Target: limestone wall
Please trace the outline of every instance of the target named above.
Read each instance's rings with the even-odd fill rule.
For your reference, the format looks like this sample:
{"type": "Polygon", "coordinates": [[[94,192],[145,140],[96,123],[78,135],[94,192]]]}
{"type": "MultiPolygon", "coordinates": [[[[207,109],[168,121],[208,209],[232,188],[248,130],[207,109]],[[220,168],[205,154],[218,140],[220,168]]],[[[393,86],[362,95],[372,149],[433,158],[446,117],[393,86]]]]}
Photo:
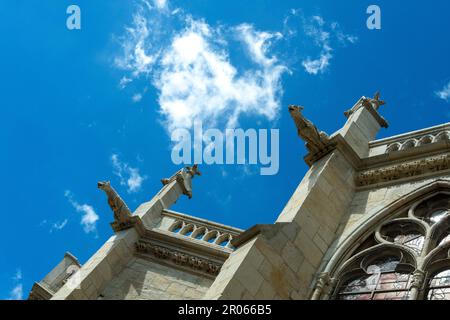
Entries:
{"type": "Polygon", "coordinates": [[[134,257],[118,275],[111,280],[101,294],[99,299],[130,300],[159,300],[182,299],[200,299],[211,285],[212,280],[183,271],[167,267],[155,262],[134,257]]]}

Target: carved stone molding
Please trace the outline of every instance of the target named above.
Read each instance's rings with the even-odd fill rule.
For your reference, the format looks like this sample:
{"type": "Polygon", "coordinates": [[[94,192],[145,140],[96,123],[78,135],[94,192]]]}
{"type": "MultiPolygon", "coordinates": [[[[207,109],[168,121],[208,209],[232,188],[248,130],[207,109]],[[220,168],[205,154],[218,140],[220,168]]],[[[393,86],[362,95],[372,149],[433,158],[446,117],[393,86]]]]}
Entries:
{"type": "Polygon", "coordinates": [[[182,189],[183,190],[183,194],[188,196],[189,199],[193,198],[192,197],[192,181],[191,181],[195,176],[196,175],[200,176],[202,174],[201,173],[198,169],[198,165],[196,164],[191,167],[186,167],[182,169],[177,172],[172,176],[168,178],[161,179],[162,184],[165,186],[169,184],[174,181],[177,181],[182,189]]]}
{"type": "Polygon", "coordinates": [[[436,156],[408,162],[376,169],[364,171],[358,174],[356,178],[356,186],[364,186],[398,180],[404,178],[416,176],[450,169],[450,154],[445,154],[447,155],[436,156]]]}
{"type": "Polygon", "coordinates": [[[135,244],[137,252],[146,254],[150,254],[159,259],[163,260],[167,260],[177,265],[187,267],[197,271],[203,272],[210,275],[217,276],[221,268],[221,265],[215,262],[202,258],[189,254],[177,251],[169,248],[156,245],[143,241],[139,241],[135,244]]]}
{"type": "Polygon", "coordinates": [[[301,139],[305,141],[305,145],[309,153],[305,158],[306,163],[311,166],[311,165],[325,156],[335,149],[336,144],[332,142],[329,136],[324,132],[319,130],[310,120],[306,119],[302,113],[304,107],[291,105],[288,109],[291,116],[297,128],[298,135],[301,139]]]}
{"type": "Polygon", "coordinates": [[[424,272],[420,270],[416,270],[412,275],[411,288],[414,288],[421,289],[424,283],[425,278],[425,274],[424,272]]]}
{"type": "Polygon", "coordinates": [[[142,222],[138,216],[133,216],[130,210],[124,201],[119,195],[113,187],[111,186],[109,180],[104,182],[98,182],[98,188],[105,192],[110,207],[114,214],[114,222],[111,223],[111,227],[116,233],[120,231],[129,229],[137,226],[138,230],[142,228],[142,222]]]}
{"type": "Polygon", "coordinates": [[[380,99],[380,93],[376,91],[374,98],[368,98],[363,96],[357,103],[354,107],[344,113],[347,119],[359,109],[363,108],[367,109],[377,121],[382,128],[388,128],[389,125],[385,119],[380,115],[378,111],[381,106],[386,104],[386,102],[380,99]]]}

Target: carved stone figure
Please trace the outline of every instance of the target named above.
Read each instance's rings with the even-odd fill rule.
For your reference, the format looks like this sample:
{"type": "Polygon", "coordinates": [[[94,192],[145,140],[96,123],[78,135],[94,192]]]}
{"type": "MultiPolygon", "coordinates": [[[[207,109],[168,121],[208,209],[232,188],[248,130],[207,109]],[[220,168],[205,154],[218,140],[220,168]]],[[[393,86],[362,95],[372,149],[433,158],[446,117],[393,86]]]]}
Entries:
{"type": "Polygon", "coordinates": [[[104,182],[98,182],[98,188],[106,193],[108,201],[110,207],[114,213],[114,217],[115,221],[112,225],[114,230],[117,231],[126,229],[132,226],[132,214],[130,210],[122,199],[118,194],[111,186],[109,180],[104,182]]]}
{"type": "Polygon", "coordinates": [[[194,270],[200,271],[207,274],[216,275],[218,274],[221,268],[221,264],[218,264],[215,262],[200,258],[196,256],[186,253],[181,252],[171,249],[155,245],[141,241],[135,243],[136,250],[141,253],[150,254],[159,259],[171,261],[176,265],[188,267],[194,270]]]}
{"type": "Polygon", "coordinates": [[[201,176],[201,172],[198,169],[198,165],[196,164],[191,167],[186,167],[182,169],[177,172],[171,177],[162,179],[161,181],[163,185],[167,185],[176,180],[178,182],[179,182],[183,190],[183,193],[189,197],[190,198],[192,198],[192,184],[191,180],[195,177],[195,175],[201,176]]]}
{"type": "Polygon", "coordinates": [[[298,130],[298,135],[306,142],[306,146],[309,151],[314,154],[322,151],[326,149],[330,141],[329,136],[325,132],[319,131],[315,125],[310,121],[304,117],[301,111],[305,108],[304,107],[291,105],[289,107],[289,111],[293,119],[298,130]]]}
{"type": "Polygon", "coordinates": [[[351,109],[344,112],[344,115],[348,118],[362,106],[369,109],[373,108],[374,110],[378,111],[379,107],[386,104],[386,102],[382,100],[380,100],[380,93],[379,91],[375,93],[374,98],[369,98],[363,97],[360,103],[351,109]]]}
{"type": "Polygon", "coordinates": [[[379,91],[375,93],[374,98],[364,98],[362,102],[362,105],[366,107],[372,107],[376,110],[378,111],[379,107],[386,104],[386,102],[382,100],[380,100],[380,93],[379,91]]]}

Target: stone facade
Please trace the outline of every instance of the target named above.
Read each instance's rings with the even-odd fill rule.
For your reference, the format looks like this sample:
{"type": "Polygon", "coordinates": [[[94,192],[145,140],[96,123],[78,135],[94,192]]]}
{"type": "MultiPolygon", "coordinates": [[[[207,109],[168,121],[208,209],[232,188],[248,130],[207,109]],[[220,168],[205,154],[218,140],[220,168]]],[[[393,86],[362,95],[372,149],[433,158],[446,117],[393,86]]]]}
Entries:
{"type": "MultiPolygon", "coordinates": [[[[305,160],[310,167],[275,223],[270,225],[257,225],[245,231],[172,211],[170,207],[182,194],[192,198],[192,180],[198,172],[196,167],[181,170],[168,179],[163,179],[163,188],[152,200],[141,205],[122,228],[115,228],[115,234],[82,267],[70,254],[43,280],[35,284],[30,294],[31,299],[335,299],[344,269],[364,253],[382,245],[370,242],[369,235],[385,221],[426,196],[450,190],[450,123],[375,141],[378,131],[389,126],[378,110],[383,103],[377,96],[373,99],[362,97],[346,115],[348,120],[341,129],[329,136],[321,132],[298,111],[301,107],[289,107],[300,135],[307,142],[308,150],[305,160]],[[66,270],[69,264],[81,267],[75,274],[68,274],[66,270]]],[[[410,268],[415,277],[406,297],[413,298],[420,296],[423,270],[410,268]]],[[[407,250],[396,242],[390,244],[378,236],[394,252],[407,250]]],[[[415,221],[411,210],[409,220],[415,221]]]]}

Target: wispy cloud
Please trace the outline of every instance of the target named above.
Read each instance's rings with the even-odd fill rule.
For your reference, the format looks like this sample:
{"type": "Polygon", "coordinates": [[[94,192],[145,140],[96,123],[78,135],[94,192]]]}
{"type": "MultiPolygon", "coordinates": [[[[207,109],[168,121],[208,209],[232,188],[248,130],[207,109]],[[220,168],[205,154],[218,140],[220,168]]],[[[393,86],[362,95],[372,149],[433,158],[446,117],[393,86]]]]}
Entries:
{"type": "Polygon", "coordinates": [[[134,94],[132,98],[132,101],[136,103],[141,101],[142,99],[142,94],[138,93],[136,94],[134,94]]]}
{"type": "Polygon", "coordinates": [[[300,63],[307,74],[316,75],[324,73],[330,66],[335,52],[337,48],[356,43],[358,39],[357,36],[345,33],[338,22],[328,22],[321,15],[307,16],[299,9],[291,9],[283,21],[283,33],[290,43],[302,43],[303,45],[300,52],[297,52],[297,47],[293,46],[294,55],[301,57],[300,63]]]}
{"type": "Polygon", "coordinates": [[[303,25],[306,36],[312,39],[315,45],[321,50],[318,56],[313,58],[308,56],[302,61],[302,65],[309,74],[316,75],[327,70],[333,57],[333,52],[332,43],[333,39],[343,45],[349,43],[354,43],[357,41],[357,37],[352,35],[346,34],[341,30],[339,24],[336,22],[332,22],[331,24],[327,24],[323,17],[319,16],[313,16],[311,19],[303,18],[303,25]]]}
{"type": "Polygon", "coordinates": [[[449,82],[440,90],[435,92],[435,95],[441,99],[447,101],[447,102],[450,101],[450,82],[449,82]]]}
{"type": "Polygon", "coordinates": [[[23,300],[23,286],[20,282],[20,284],[15,285],[13,289],[10,292],[9,300],[23,300]]]}
{"type": "Polygon", "coordinates": [[[23,277],[22,272],[22,271],[19,267],[16,271],[15,276],[14,274],[13,279],[14,281],[18,281],[22,280],[23,277]]]}
{"type": "Polygon", "coordinates": [[[120,37],[122,52],[115,61],[116,66],[130,72],[129,77],[147,76],[158,90],[160,111],[165,118],[166,127],[169,131],[175,128],[191,127],[194,119],[213,124],[228,118],[226,125],[235,126],[240,115],[244,113],[263,116],[271,120],[276,117],[280,108],[280,98],[282,93],[281,80],[282,74],[289,70],[270,50],[272,43],[282,38],[281,33],[258,31],[250,23],[231,27],[221,26],[214,27],[201,20],[197,20],[179,10],[172,10],[170,14],[164,13],[141,6],[134,15],[132,26],[126,28],[126,36],[120,37]],[[229,42],[237,45],[246,52],[251,65],[246,70],[239,70],[230,58],[229,51],[230,47],[229,42]],[[149,30],[173,30],[167,27],[172,24],[174,19],[184,27],[169,32],[150,33],[149,30]]]}
{"type": "Polygon", "coordinates": [[[22,271],[19,267],[12,278],[12,279],[14,283],[14,287],[10,291],[8,299],[11,300],[23,300],[23,287],[22,280],[23,278],[22,271]]]}
{"type": "Polygon", "coordinates": [[[271,40],[277,38],[276,34],[256,31],[252,25],[241,25],[233,29],[234,34],[241,43],[254,64],[254,68],[247,69],[244,73],[240,74],[230,60],[226,49],[223,45],[226,41],[219,30],[213,28],[204,22],[188,19],[188,27],[174,38],[172,43],[162,56],[161,72],[155,83],[160,92],[159,101],[161,111],[166,117],[168,130],[183,127],[191,128],[194,118],[213,125],[227,117],[227,127],[236,127],[239,116],[244,113],[264,116],[271,120],[275,118],[280,107],[281,82],[281,76],[287,69],[277,61],[276,57],[268,56],[267,50],[271,40]]]}
{"type": "Polygon", "coordinates": [[[319,51],[317,56],[307,55],[297,61],[307,73],[315,75],[326,71],[333,57],[334,47],[355,42],[357,38],[342,31],[337,22],[327,23],[324,18],[318,15],[306,18],[300,10],[293,9],[285,19],[282,31],[270,31],[258,30],[254,25],[247,23],[236,25],[211,25],[202,19],[195,19],[180,9],[171,10],[169,2],[164,3],[166,10],[158,10],[154,2],[145,1],[145,5],[140,5],[134,14],[132,24],[125,28],[124,36],[118,37],[122,50],[115,60],[115,66],[128,72],[121,82],[123,86],[139,77],[146,77],[158,91],[159,112],[163,115],[166,129],[170,131],[176,128],[191,128],[194,119],[201,120],[205,125],[219,127],[223,125],[235,127],[242,115],[257,116],[271,121],[278,117],[281,106],[281,97],[283,93],[282,80],[283,75],[291,72],[291,56],[285,59],[286,51],[282,49],[289,42],[299,43],[306,38],[315,51],[319,51]],[[232,59],[236,50],[247,55],[237,60],[232,59]]]}
{"type": "Polygon", "coordinates": [[[73,207],[74,207],[76,211],[82,214],[81,218],[80,223],[85,233],[96,233],[97,229],[96,228],[96,224],[99,219],[99,217],[96,213],[93,207],[87,204],[81,204],[76,201],[71,191],[67,190],[65,192],[65,196],[73,207]]]}
{"type": "Polygon", "coordinates": [[[139,191],[143,183],[147,177],[141,175],[138,168],[131,167],[128,163],[122,162],[117,154],[111,154],[111,161],[113,168],[113,172],[120,180],[120,184],[126,186],[129,193],[133,193],[139,191]]]}
{"type": "Polygon", "coordinates": [[[132,79],[129,78],[125,76],[124,77],[123,76],[119,82],[119,85],[120,89],[124,89],[131,81],[132,83],[132,79]]]}
{"type": "Polygon", "coordinates": [[[53,230],[57,230],[57,231],[61,230],[67,225],[68,221],[68,219],[65,219],[61,222],[57,222],[53,223],[51,227],[50,232],[53,232],[53,230]]]}
{"type": "Polygon", "coordinates": [[[46,227],[44,226],[50,225],[49,232],[52,233],[54,232],[52,231],[59,231],[63,229],[68,223],[69,220],[67,218],[61,221],[51,222],[50,222],[46,219],[42,220],[39,226],[42,227],[46,227]]]}

